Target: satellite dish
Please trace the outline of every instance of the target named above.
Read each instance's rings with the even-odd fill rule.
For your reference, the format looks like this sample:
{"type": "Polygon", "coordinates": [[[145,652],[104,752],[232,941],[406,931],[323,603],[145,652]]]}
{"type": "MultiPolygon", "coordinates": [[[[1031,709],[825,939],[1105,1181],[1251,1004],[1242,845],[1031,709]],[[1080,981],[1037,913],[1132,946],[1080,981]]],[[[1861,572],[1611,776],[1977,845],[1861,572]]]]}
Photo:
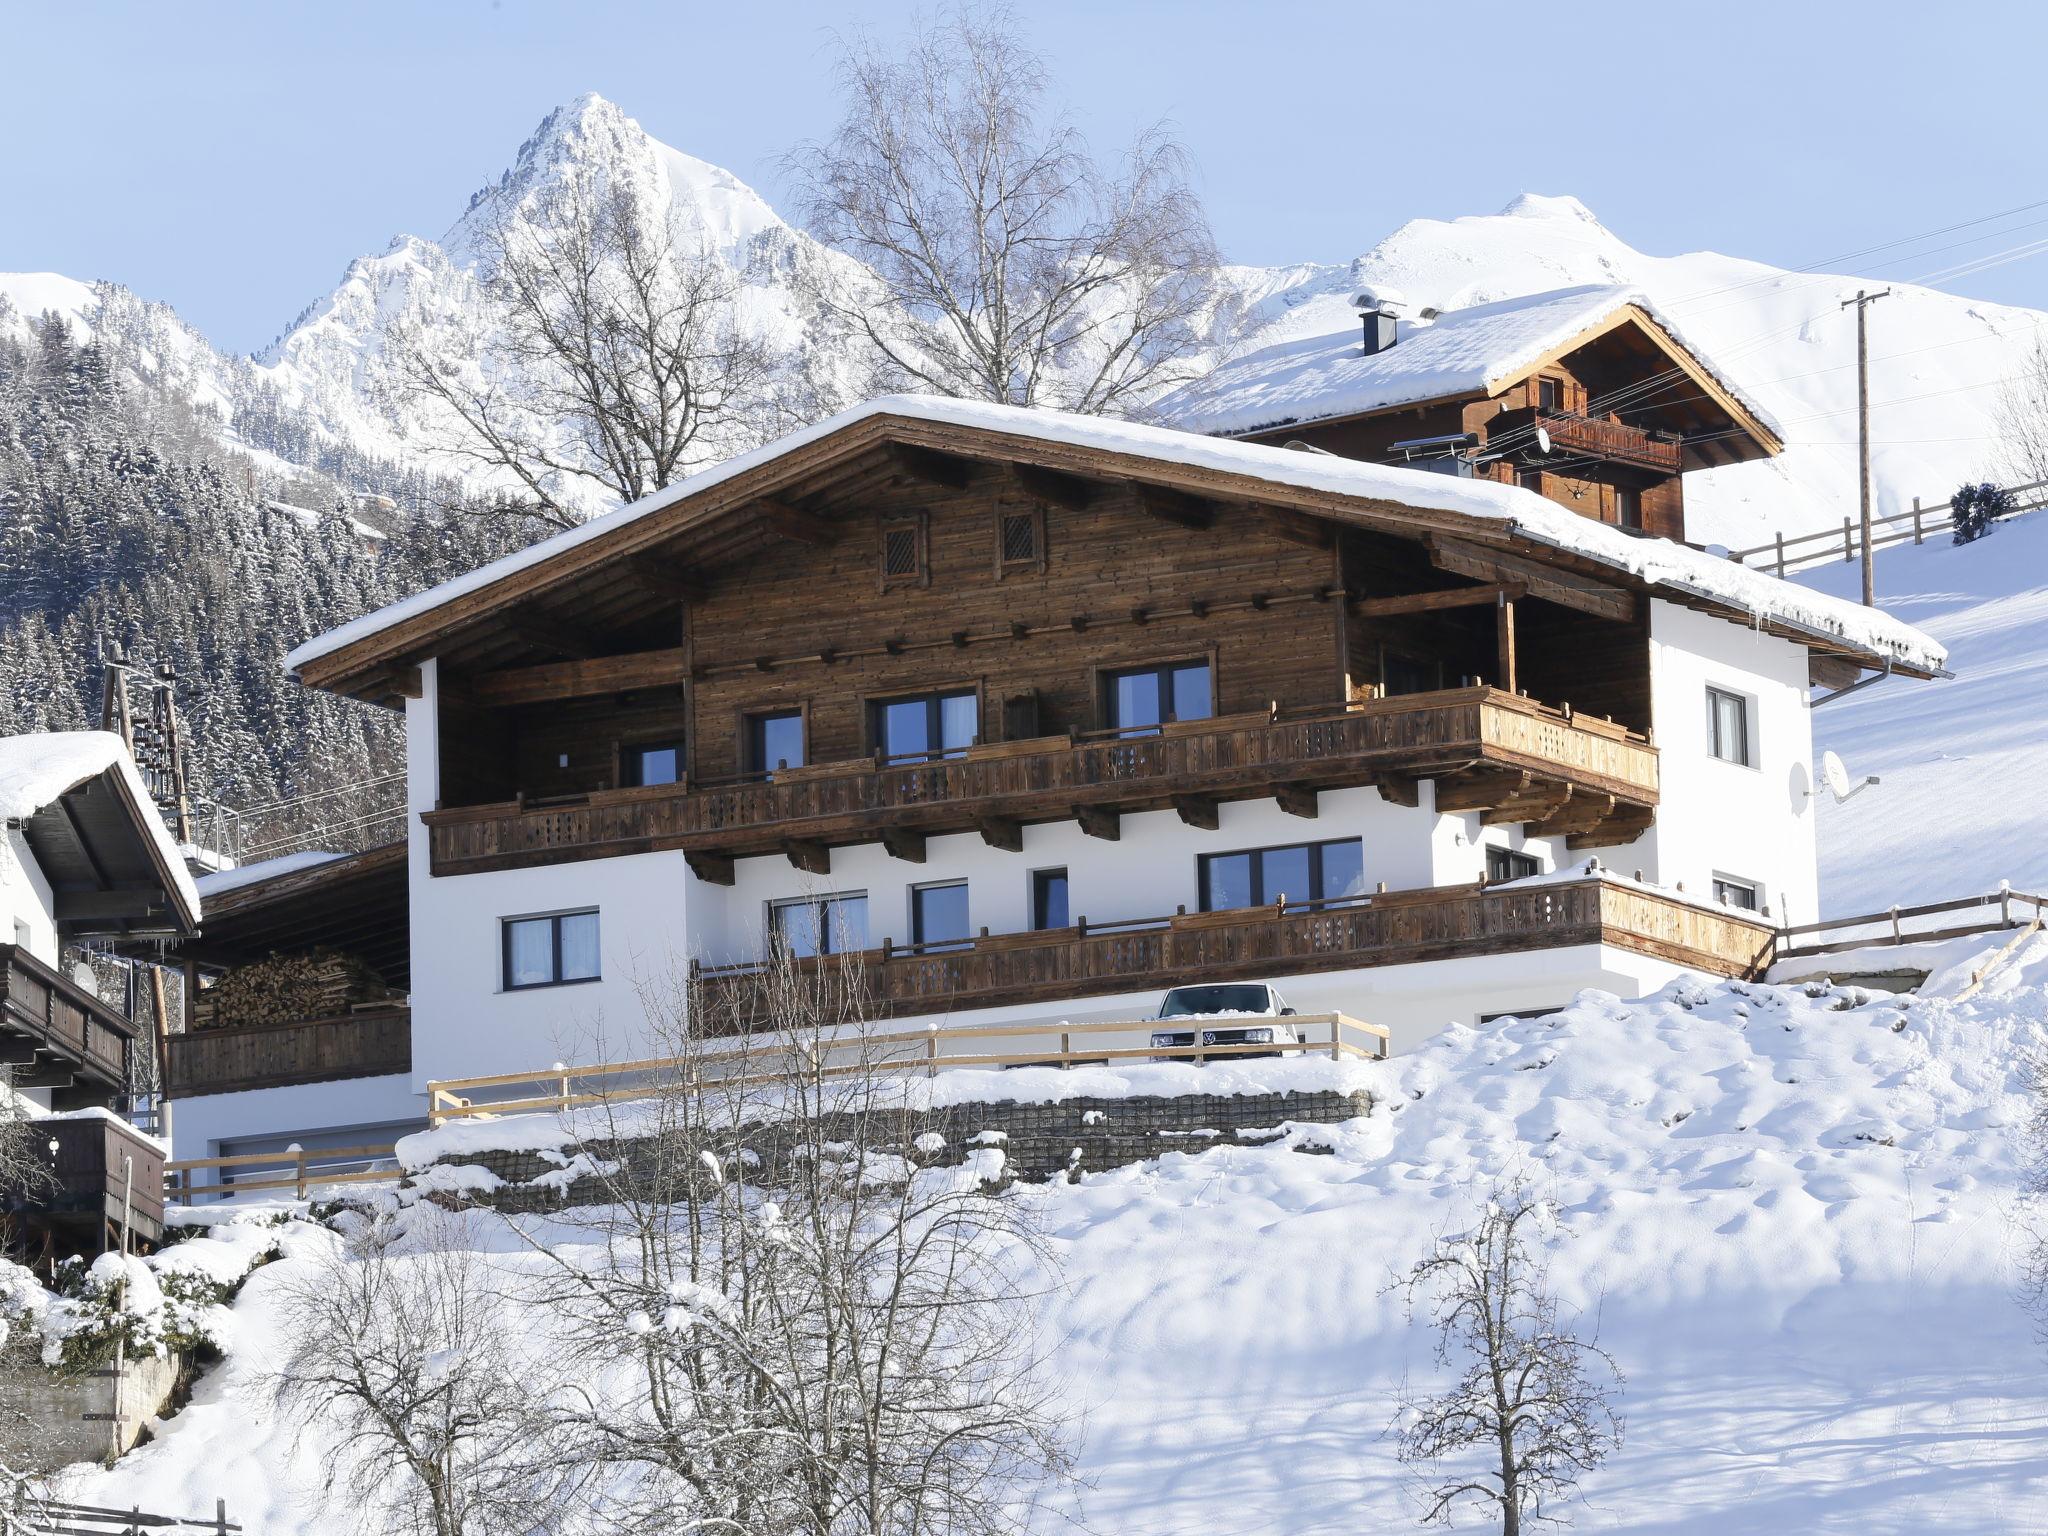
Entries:
{"type": "Polygon", "coordinates": [[[1863,789],[1880,783],[1879,776],[1869,775],[1859,782],[1852,782],[1845,765],[1835,752],[1830,750],[1823,753],[1819,767],[1822,781],[1838,803],[1845,802],[1863,789]]]}
{"type": "Polygon", "coordinates": [[[1546,456],[1552,452],[1552,440],[1546,428],[1538,426],[1535,433],[1535,440],[1539,453],[1546,456]]]}
{"type": "Polygon", "coordinates": [[[78,961],[72,968],[71,979],[76,987],[97,999],[100,995],[96,974],[92,965],[86,961],[78,961]]]}
{"type": "Polygon", "coordinates": [[[1846,766],[1835,752],[1830,750],[1823,753],[1821,765],[1822,776],[1827,787],[1838,801],[1845,799],[1852,792],[1846,766]]]}

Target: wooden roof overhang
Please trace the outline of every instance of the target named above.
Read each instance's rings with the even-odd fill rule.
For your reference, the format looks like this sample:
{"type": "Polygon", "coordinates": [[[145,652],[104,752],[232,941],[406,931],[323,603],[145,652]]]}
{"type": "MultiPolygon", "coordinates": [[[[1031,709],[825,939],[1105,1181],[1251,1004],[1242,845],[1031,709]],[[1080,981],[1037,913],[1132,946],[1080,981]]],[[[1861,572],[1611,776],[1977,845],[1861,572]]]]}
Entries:
{"type": "Polygon", "coordinates": [[[115,936],[135,938],[175,937],[195,932],[200,914],[191,908],[152,825],[158,814],[155,806],[138,800],[128,778],[114,765],[79,781],[20,822],[21,833],[53,893],[57,929],[65,938],[115,936]]]}
{"type": "Polygon", "coordinates": [[[1532,360],[1490,377],[1482,391],[1449,394],[1323,417],[1305,417],[1232,435],[1255,439],[1281,439],[1304,426],[1326,426],[1495,397],[1588,347],[1632,356],[1644,379],[1659,381],[1618,406],[1629,419],[1648,418],[1682,436],[1682,466],[1689,471],[1775,456],[1783,451],[1784,442],[1775,429],[1714,375],[1704,362],[1642,307],[1629,303],[1532,360]]]}
{"type": "MultiPolygon", "coordinates": [[[[965,485],[975,464],[1003,466],[1033,494],[1084,504],[1090,487],[1106,483],[1139,490],[1162,517],[1200,527],[1231,516],[1258,517],[1283,537],[1329,544],[1335,527],[1356,527],[1427,544],[1441,569],[1479,577],[1479,550],[1508,568],[1529,594],[1614,618],[1632,617],[1648,592],[1799,642],[1815,652],[1876,669],[1888,660],[1832,635],[1754,617],[1735,603],[1644,579],[1628,569],[1530,538],[1512,521],[1280,481],[1250,471],[1112,449],[1068,439],[883,410],[754,462],[706,489],[604,527],[547,555],[299,663],[301,683],[382,704],[420,693],[417,665],[430,657],[462,674],[603,652],[605,635],[672,623],[679,643],[681,602],[719,578],[718,572],[783,539],[829,543],[848,530],[847,514],[872,509],[874,493],[901,478],[965,485]]],[[[1891,662],[1905,675],[1933,675],[1891,662]]]]}
{"type": "Polygon", "coordinates": [[[285,872],[207,896],[202,931],[172,948],[171,958],[222,968],[256,962],[274,953],[289,953],[324,947],[356,955],[375,968],[389,986],[410,990],[409,894],[406,844],[401,841],[285,872]]]}

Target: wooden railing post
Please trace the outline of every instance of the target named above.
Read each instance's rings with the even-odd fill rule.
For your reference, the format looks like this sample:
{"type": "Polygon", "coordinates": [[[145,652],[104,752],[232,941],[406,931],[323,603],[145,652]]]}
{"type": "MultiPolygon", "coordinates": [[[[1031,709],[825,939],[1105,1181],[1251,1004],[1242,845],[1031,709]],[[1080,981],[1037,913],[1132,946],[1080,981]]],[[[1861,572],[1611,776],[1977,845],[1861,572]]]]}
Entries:
{"type": "Polygon", "coordinates": [[[1062,1069],[1069,1069],[1073,1066],[1072,1057],[1072,1045],[1071,1032],[1063,1030],[1060,1035],[1060,1042],[1061,1064],[1062,1069]]]}
{"type": "Polygon", "coordinates": [[[1853,529],[1851,520],[1845,516],[1842,526],[1843,560],[1847,562],[1853,561],[1856,556],[1853,540],[1853,529]]]}
{"type": "Polygon", "coordinates": [[[1892,936],[1892,942],[1895,947],[1902,943],[1900,918],[1898,904],[1894,903],[1890,909],[1892,936]]]}
{"type": "Polygon", "coordinates": [[[306,1153],[303,1145],[294,1145],[295,1166],[295,1189],[297,1198],[304,1200],[307,1196],[307,1184],[306,1153]]]}
{"type": "Polygon", "coordinates": [[[1775,534],[1776,553],[1775,564],[1775,574],[1782,579],[1786,573],[1784,545],[1784,537],[1782,529],[1775,534]]]}
{"type": "Polygon", "coordinates": [[[1333,1014],[1330,1021],[1331,1049],[1331,1060],[1341,1061],[1343,1052],[1341,1015],[1333,1014]]]}
{"type": "Polygon", "coordinates": [[[1921,499],[1917,496],[1913,498],[1912,511],[1913,542],[1919,546],[1923,541],[1922,515],[1921,499]]]}

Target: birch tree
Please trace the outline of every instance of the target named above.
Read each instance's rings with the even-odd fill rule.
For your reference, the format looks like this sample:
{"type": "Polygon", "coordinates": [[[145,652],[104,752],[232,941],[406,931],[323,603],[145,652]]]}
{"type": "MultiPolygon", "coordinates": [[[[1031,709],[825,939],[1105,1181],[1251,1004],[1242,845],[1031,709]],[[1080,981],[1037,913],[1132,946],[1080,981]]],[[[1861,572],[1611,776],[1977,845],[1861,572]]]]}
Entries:
{"type": "Polygon", "coordinates": [[[845,48],[839,70],[845,112],[831,139],[799,148],[786,161],[812,232],[873,272],[882,296],[823,263],[809,273],[817,299],[876,364],[881,381],[917,391],[1098,414],[1138,416],[1163,392],[1196,376],[1206,338],[1237,323],[1217,281],[1220,260],[1181,145],[1162,124],[1141,133],[1114,169],[1099,165],[1078,132],[1049,112],[1047,66],[1024,43],[1006,9],[963,9],[921,26],[899,58],[858,37],[845,48]]]}
{"type": "Polygon", "coordinates": [[[764,440],[778,427],[771,350],[739,315],[740,277],[711,250],[705,234],[675,214],[647,207],[628,183],[581,170],[548,185],[523,203],[503,205],[481,228],[484,316],[474,333],[453,336],[410,320],[393,331],[407,390],[437,405],[450,427],[434,447],[497,472],[513,489],[501,498],[473,500],[468,510],[539,518],[561,529],[581,523],[576,486],[591,487],[629,503],[672,484],[689,470],[764,440]]]}
{"type": "Polygon", "coordinates": [[[1398,1432],[1397,1455],[1425,1479],[1424,1523],[1448,1522],[1459,1507],[1477,1505],[1498,1515],[1503,1536],[1519,1536],[1526,1522],[1558,1518],[1555,1507],[1574,1493],[1580,1480],[1620,1446],[1625,1424],[1612,1408],[1624,1382],[1611,1357],[1590,1340],[1580,1339],[1560,1316],[1534,1236],[1545,1210],[1518,1181],[1496,1188],[1474,1230],[1446,1240],[1412,1268],[1402,1285],[1411,1307],[1424,1306],[1436,1330],[1438,1365],[1456,1368],[1456,1379],[1440,1394],[1406,1399],[1398,1432]]]}

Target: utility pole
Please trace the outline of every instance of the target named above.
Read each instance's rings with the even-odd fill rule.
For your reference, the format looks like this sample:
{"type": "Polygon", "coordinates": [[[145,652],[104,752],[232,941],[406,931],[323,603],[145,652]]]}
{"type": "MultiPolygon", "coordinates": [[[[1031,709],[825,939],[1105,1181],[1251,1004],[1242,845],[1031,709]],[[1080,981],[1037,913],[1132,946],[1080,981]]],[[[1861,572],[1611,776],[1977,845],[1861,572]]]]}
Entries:
{"type": "Polygon", "coordinates": [[[1856,308],[1859,442],[1859,474],[1862,602],[1866,606],[1874,606],[1874,562],[1872,518],[1873,492],[1870,459],[1870,427],[1867,367],[1867,333],[1865,315],[1867,305],[1889,295],[1892,291],[1888,288],[1872,294],[1859,289],[1854,299],[1842,301],[1840,306],[1856,308]]]}

